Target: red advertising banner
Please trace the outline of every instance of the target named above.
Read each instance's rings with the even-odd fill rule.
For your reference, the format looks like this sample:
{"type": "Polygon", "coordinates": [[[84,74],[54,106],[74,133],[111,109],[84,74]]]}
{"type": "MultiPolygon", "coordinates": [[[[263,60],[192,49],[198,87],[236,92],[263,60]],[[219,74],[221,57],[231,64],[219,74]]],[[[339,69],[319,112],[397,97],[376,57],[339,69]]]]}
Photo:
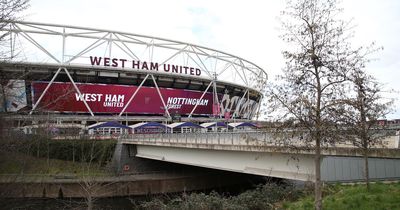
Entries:
{"type": "MultiPolygon", "coordinates": [[[[82,94],[80,96],[74,88],[72,83],[65,83],[55,82],[50,86],[48,90],[43,96],[37,108],[48,111],[67,112],[89,112],[83,101],[84,99],[94,113],[120,113],[127,104],[133,94],[138,87],[125,85],[100,84],[80,83],[76,84],[82,94]]],[[[175,113],[183,115],[190,113],[197,103],[199,104],[193,114],[205,115],[209,115],[213,114],[213,100],[212,93],[206,93],[201,101],[200,99],[202,92],[189,90],[165,88],[160,88],[161,94],[170,113],[175,113]]],[[[164,114],[165,110],[156,88],[152,87],[141,87],[134,98],[125,110],[126,113],[145,114],[164,114]]],[[[33,103],[36,103],[49,83],[47,82],[32,82],[32,91],[33,103]]]]}
{"type": "Polygon", "coordinates": [[[220,105],[216,103],[217,104],[214,104],[212,105],[213,113],[214,116],[218,116],[220,113],[220,105]]]}

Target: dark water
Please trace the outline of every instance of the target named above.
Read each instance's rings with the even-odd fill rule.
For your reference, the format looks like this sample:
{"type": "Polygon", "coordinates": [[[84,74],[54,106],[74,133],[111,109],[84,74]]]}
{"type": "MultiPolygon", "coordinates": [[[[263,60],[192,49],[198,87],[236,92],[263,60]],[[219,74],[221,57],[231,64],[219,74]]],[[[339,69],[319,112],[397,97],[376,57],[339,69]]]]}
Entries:
{"type": "MultiPolygon", "coordinates": [[[[87,203],[82,199],[1,199],[0,204],[1,204],[0,209],[9,210],[42,210],[73,209],[79,210],[87,209],[87,203]]],[[[131,201],[131,198],[125,197],[119,197],[117,198],[107,198],[97,199],[94,203],[94,209],[99,210],[134,209],[134,205],[131,201]]]]}

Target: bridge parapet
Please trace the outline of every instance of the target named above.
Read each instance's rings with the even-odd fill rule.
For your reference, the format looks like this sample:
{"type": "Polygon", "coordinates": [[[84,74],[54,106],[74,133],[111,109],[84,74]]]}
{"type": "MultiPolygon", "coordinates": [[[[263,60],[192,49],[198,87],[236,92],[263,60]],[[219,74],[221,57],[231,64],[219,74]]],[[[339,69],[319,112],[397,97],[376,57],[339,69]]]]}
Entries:
{"type": "MultiPolygon", "coordinates": [[[[263,152],[283,153],[290,154],[306,154],[311,155],[315,153],[311,144],[296,138],[290,138],[282,140],[278,140],[272,133],[264,132],[216,132],[214,133],[170,133],[148,134],[132,134],[121,136],[120,141],[124,144],[151,145],[157,146],[191,148],[219,150],[242,151],[263,152]]],[[[398,147],[399,136],[391,136],[383,140],[382,146],[370,148],[370,157],[377,157],[400,158],[400,150],[398,147]]],[[[362,156],[363,152],[360,148],[356,148],[349,141],[334,145],[324,145],[322,151],[323,155],[338,156],[362,156]]]]}

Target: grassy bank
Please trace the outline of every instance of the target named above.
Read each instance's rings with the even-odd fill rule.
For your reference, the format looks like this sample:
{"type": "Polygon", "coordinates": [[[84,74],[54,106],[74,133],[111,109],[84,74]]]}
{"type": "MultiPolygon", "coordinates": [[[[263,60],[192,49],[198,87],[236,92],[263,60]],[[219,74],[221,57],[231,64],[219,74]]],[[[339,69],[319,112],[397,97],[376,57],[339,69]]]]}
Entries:
{"type": "Polygon", "coordinates": [[[67,174],[77,176],[90,174],[97,175],[95,174],[103,175],[110,174],[106,167],[110,164],[116,143],[116,140],[101,140],[103,141],[85,139],[77,140],[53,140],[38,136],[32,136],[31,138],[11,139],[2,142],[2,146],[0,153],[0,175],[10,174],[39,175],[50,175],[67,174]]]}
{"type": "MultiPolygon", "coordinates": [[[[332,210],[342,209],[351,210],[400,210],[400,183],[382,184],[384,183],[376,183],[371,185],[371,189],[368,193],[364,184],[354,185],[333,185],[324,187],[323,209],[332,210]]],[[[307,196],[301,197],[297,202],[287,202],[283,204],[283,209],[295,210],[299,209],[310,210],[314,209],[313,201],[314,202],[313,196],[309,192],[307,196]]]]}
{"type": "Polygon", "coordinates": [[[101,166],[97,163],[75,162],[56,159],[39,158],[23,154],[5,153],[0,153],[0,175],[6,175],[13,174],[24,175],[47,176],[65,174],[77,176],[82,176],[87,174],[100,175],[106,175],[110,172],[104,168],[106,167],[101,166]]]}

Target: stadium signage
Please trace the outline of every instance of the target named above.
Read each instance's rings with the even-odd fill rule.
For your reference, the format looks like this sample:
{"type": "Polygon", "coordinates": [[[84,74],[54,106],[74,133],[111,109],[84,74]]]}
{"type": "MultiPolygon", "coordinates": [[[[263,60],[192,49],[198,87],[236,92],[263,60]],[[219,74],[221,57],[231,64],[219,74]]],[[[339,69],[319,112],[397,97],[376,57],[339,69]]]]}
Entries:
{"type": "Polygon", "coordinates": [[[92,94],[84,93],[79,95],[78,93],[75,93],[75,98],[77,102],[80,101],[84,101],[84,100],[88,102],[90,101],[95,102],[102,102],[103,106],[106,107],[123,107],[124,105],[124,103],[125,95],[115,94],[104,94],[98,93],[92,94]],[[103,97],[104,95],[104,99],[103,97]]]}
{"type": "MultiPolygon", "coordinates": [[[[38,108],[50,111],[63,112],[68,112],[87,113],[88,111],[83,102],[85,100],[94,113],[120,113],[125,106],[127,106],[125,112],[139,114],[164,114],[165,110],[156,89],[152,87],[142,87],[137,93],[133,101],[129,104],[127,104],[129,100],[137,88],[137,86],[117,85],[106,84],[76,83],[77,87],[80,89],[81,95],[74,91],[72,83],[54,82],[49,88],[46,94],[44,95],[38,108]]],[[[169,110],[179,114],[189,114],[197,103],[199,105],[193,114],[208,115],[212,115],[212,109],[210,101],[212,101],[212,93],[206,93],[200,100],[202,93],[198,91],[185,90],[181,89],[159,88],[160,92],[169,110]]],[[[47,82],[32,82],[33,96],[33,101],[36,102],[49,83],[47,82]]]]}
{"type": "Polygon", "coordinates": [[[166,63],[160,64],[157,62],[151,62],[134,60],[130,60],[118,58],[102,57],[94,56],[90,56],[90,62],[92,66],[116,67],[125,68],[129,68],[141,70],[158,71],[163,71],[168,73],[177,74],[182,74],[196,76],[200,76],[202,71],[198,68],[169,64],[166,63]]]}
{"type": "MultiPolygon", "coordinates": [[[[130,104],[126,104],[139,86],[128,85],[79,83],[76,84],[82,94],[79,94],[75,91],[72,83],[54,82],[43,96],[38,108],[49,111],[62,112],[87,113],[88,111],[83,101],[85,101],[94,113],[120,113],[126,105],[127,106],[125,112],[136,114],[156,114],[163,115],[165,111],[163,104],[157,91],[154,87],[141,87],[130,104]]],[[[198,115],[210,115],[220,114],[223,116],[229,116],[234,113],[236,117],[245,118],[251,118],[255,115],[259,102],[239,96],[232,96],[228,94],[218,94],[219,104],[213,104],[213,94],[208,92],[202,97],[202,92],[182,89],[164,88],[158,88],[168,109],[172,113],[186,115],[190,114],[194,107],[198,105],[193,114],[198,115]]],[[[47,82],[31,82],[33,103],[37,101],[49,83],[47,82]]]]}
{"type": "Polygon", "coordinates": [[[188,98],[181,97],[168,97],[167,104],[167,108],[170,109],[179,109],[183,106],[181,105],[195,105],[197,104],[201,106],[207,106],[209,100],[207,99],[188,98]]]}

